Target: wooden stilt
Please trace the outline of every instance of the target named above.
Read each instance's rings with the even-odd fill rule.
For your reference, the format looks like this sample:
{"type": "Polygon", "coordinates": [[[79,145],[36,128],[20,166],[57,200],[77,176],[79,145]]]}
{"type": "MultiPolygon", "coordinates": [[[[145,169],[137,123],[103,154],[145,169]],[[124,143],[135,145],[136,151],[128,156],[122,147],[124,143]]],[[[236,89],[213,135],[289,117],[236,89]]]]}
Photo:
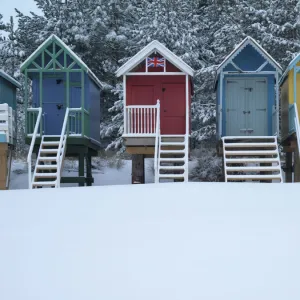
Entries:
{"type": "MultiPolygon", "coordinates": [[[[84,160],[85,156],[84,153],[80,153],[78,159],[79,160],[78,167],[78,173],[79,177],[84,177],[84,160]]],[[[85,184],[81,182],[80,181],[79,186],[85,186],[85,184]]]]}
{"type": "Polygon", "coordinates": [[[291,152],[287,152],[286,155],[286,162],[285,177],[285,181],[288,183],[292,183],[292,173],[293,169],[292,167],[293,153],[291,152]]]}
{"type": "Polygon", "coordinates": [[[300,162],[299,151],[298,147],[297,147],[294,153],[294,182],[300,182],[300,162]]]}
{"type": "Polygon", "coordinates": [[[132,184],[144,184],[145,182],[145,168],[144,159],[144,155],[140,154],[136,155],[132,155],[132,184]]]}
{"type": "Polygon", "coordinates": [[[7,169],[8,163],[8,144],[6,143],[0,143],[0,190],[5,190],[7,189],[7,185],[8,167],[7,169]]]}
{"type": "Polygon", "coordinates": [[[92,186],[93,181],[92,172],[92,161],[90,153],[87,153],[85,157],[86,159],[86,180],[87,186],[92,186]]]}

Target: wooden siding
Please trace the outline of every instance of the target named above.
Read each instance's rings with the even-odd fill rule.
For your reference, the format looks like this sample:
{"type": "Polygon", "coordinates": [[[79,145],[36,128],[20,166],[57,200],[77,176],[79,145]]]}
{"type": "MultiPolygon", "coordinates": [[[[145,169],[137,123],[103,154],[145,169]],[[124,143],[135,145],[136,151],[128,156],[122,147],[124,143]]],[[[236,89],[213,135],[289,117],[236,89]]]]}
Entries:
{"type": "Polygon", "coordinates": [[[281,136],[284,141],[289,135],[289,105],[290,93],[290,89],[289,80],[285,80],[282,86],[281,87],[280,99],[281,107],[281,136]]]}
{"type": "Polygon", "coordinates": [[[0,104],[6,103],[14,110],[16,110],[16,88],[13,84],[9,82],[5,79],[1,77],[0,78],[0,104]]]}

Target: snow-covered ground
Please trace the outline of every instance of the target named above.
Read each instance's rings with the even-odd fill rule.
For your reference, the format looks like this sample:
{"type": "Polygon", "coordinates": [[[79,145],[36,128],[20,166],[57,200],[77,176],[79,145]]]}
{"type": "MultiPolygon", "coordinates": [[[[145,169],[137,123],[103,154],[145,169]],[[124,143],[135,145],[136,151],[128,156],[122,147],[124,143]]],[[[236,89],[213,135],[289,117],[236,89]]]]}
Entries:
{"type": "Polygon", "coordinates": [[[300,216],[299,184],[272,184],[174,183],[175,184],[109,186],[77,188],[3,191],[0,198],[0,300],[96,300],[100,299],[111,300],[187,300],[265,300],[300,299],[300,216]]]}

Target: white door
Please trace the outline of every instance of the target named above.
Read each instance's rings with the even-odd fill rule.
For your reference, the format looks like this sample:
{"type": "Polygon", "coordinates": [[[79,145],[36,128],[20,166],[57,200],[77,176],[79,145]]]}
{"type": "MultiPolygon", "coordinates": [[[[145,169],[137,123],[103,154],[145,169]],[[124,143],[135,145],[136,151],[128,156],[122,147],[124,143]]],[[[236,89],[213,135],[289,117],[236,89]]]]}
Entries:
{"type": "Polygon", "coordinates": [[[245,114],[246,110],[245,89],[245,79],[227,79],[226,82],[226,136],[243,136],[247,134],[246,127],[246,121],[245,114]]]}
{"type": "Polygon", "coordinates": [[[247,123],[248,135],[257,136],[264,136],[268,135],[268,107],[267,84],[267,79],[254,79],[252,80],[247,80],[247,86],[246,90],[247,94],[246,100],[247,98],[247,123]]]}

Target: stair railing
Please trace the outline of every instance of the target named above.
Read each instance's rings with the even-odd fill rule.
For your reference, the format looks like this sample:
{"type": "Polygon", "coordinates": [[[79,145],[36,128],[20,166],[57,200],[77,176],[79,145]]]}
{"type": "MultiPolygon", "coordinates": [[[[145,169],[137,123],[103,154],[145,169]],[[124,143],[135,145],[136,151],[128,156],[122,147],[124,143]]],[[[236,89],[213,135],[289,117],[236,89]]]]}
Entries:
{"type": "Polygon", "coordinates": [[[298,104],[294,103],[294,108],[295,112],[294,121],[295,129],[297,137],[298,150],[300,154],[300,130],[299,119],[297,105],[298,104]]]}
{"type": "Polygon", "coordinates": [[[38,112],[37,120],[36,121],[33,134],[32,133],[32,138],[30,146],[29,151],[27,158],[28,168],[28,177],[29,189],[32,189],[32,174],[31,170],[32,166],[31,164],[32,156],[33,151],[36,140],[37,134],[38,136],[38,132],[40,125],[40,123],[42,115],[42,108],[40,107],[38,108],[28,108],[27,111],[33,111],[38,112]]]}
{"type": "Polygon", "coordinates": [[[57,167],[57,180],[56,187],[59,188],[60,186],[61,173],[62,165],[62,161],[65,155],[66,148],[67,134],[67,129],[69,114],[69,108],[67,108],[65,114],[65,116],[61,133],[59,143],[57,155],[56,159],[57,167]]]}
{"type": "Polygon", "coordinates": [[[155,147],[154,164],[155,179],[155,183],[159,183],[159,178],[158,174],[159,170],[158,160],[158,156],[159,150],[158,152],[160,133],[160,102],[161,101],[157,100],[156,111],[156,130],[155,143],[155,147]]]}

